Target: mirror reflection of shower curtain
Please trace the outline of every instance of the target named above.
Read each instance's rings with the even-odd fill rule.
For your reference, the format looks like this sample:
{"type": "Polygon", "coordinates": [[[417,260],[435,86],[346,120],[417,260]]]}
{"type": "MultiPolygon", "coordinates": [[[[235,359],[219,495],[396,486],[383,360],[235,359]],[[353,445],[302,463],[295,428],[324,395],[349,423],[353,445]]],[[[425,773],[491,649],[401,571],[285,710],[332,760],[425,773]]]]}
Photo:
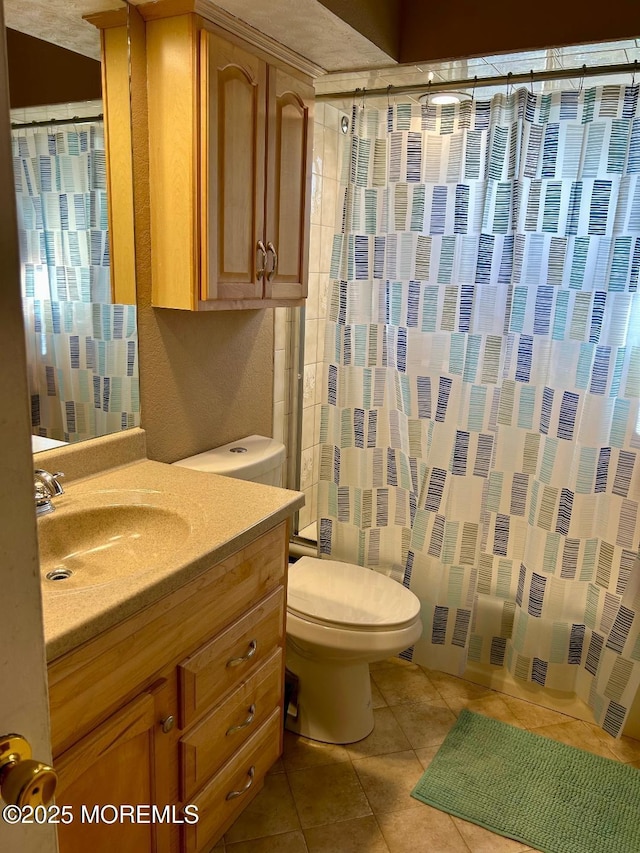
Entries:
{"type": "Polygon", "coordinates": [[[335,237],[325,358],[328,380],[322,407],[319,506],[320,552],[385,572],[411,588],[422,601],[424,636],[407,655],[420,664],[459,674],[470,661],[506,667],[513,676],[559,690],[578,693],[606,731],[618,735],[640,681],[640,564],[637,560],[640,481],[638,468],[640,375],[640,116],[637,86],[608,86],[535,95],[523,89],[507,97],[436,107],[399,104],[384,110],[354,108],[348,183],[344,192],[343,231],[335,237]]]}
{"type": "Polygon", "coordinates": [[[137,361],[136,306],[111,304],[105,151],[102,121],[61,128],[15,129],[12,134],[17,207],[20,238],[22,290],[27,349],[33,434],[73,442],[139,425],[139,391],[137,361]]]}

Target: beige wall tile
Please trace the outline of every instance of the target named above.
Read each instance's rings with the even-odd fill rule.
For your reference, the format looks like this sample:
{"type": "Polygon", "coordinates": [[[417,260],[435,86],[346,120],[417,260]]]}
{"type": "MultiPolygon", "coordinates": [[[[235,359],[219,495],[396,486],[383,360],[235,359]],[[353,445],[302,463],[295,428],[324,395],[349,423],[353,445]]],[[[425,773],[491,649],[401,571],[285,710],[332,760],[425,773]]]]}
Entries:
{"type": "Polygon", "coordinates": [[[319,300],[320,290],[320,274],[316,272],[309,274],[308,283],[308,293],[305,308],[305,321],[313,319],[318,319],[319,300]]]}
{"type": "Polygon", "coordinates": [[[305,324],[304,355],[304,363],[309,364],[317,362],[318,319],[306,319],[305,324]]]}
{"type": "Polygon", "coordinates": [[[333,248],[333,241],[335,230],[334,226],[330,223],[327,224],[324,220],[324,211],[323,214],[323,223],[321,233],[321,245],[319,261],[319,272],[328,275],[331,265],[331,260],[333,248]]]}
{"type": "Polygon", "coordinates": [[[314,127],[313,153],[312,168],[312,173],[319,175],[323,175],[324,147],[324,140],[325,130],[322,125],[315,122],[314,127]]]}
{"type": "Polygon", "coordinates": [[[322,186],[322,177],[315,173],[312,173],[310,219],[311,224],[321,224],[322,198],[321,188],[322,186]]]}
{"type": "Polygon", "coordinates": [[[305,491],[312,487],[313,479],[313,448],[311,447],[302,450],[301,457],[301,489],[305,491]]]}
{"type": "Polygon", "coordinates": [[[303,407],[316,405],[316,364],[310,364],[304,366],[303,393],[303,407]]]}
{"type": "Polygon", "coordinates": [[[278,441],[286,445],[286,438],[287,434],[286,429],[286,423],[285,404],[283,400],[274,404],[273,438],[278,441]]]}
{"type": "Polygon", "coordinates": [[[329,176],[337,180],[339,172],[338,167],[338,127],[339,119],[337,110],[332,110],[336,117],[332,121],[330,126],[325,125],[324,148],[324,173],[325,177],[329,176]]]}
{"type": "MultiPolygon", "coordinates": [[[[335,224],[337,212],[336,208],[338,197],[338,182],[336,178],[327,176],[334,173],[325,173],[323,177],[322,188],[322,193],[321,224],[331,229],[331,240],[333,237],[333,233],[335,229],[335,224]]],[[[326,266],[322,271],[328,271],[329,266],[326,266]]]]}
{"type": "Polygon", "coordinates": [[[318,225],[312,224],[310,228],[309,259],[309,271],[318,273],[321,272],[320,263],[321,241],[322,226],[318,225]]]}
{"type": "Polygon", "coordinates": [[[308,407],[303,409],[302,428],[302,449],[306,450],[313,447],[315,443],[314,439],[315,417],[315,407],[308,407]]]}
{"type": "Polygon", "coordinates": [[[299,529],[303,529],[311,524],[311,510],[312,490],[310,489],[305,492],[305,504],[299,511],[299,529]]]}
{"type": "Polygon", "coordinates": [[[285,366],[286,362],[285,355],[285,349],[275,350],[274,357],[274,402],[284,402],[286,398],[286,387],[285,366]]]}

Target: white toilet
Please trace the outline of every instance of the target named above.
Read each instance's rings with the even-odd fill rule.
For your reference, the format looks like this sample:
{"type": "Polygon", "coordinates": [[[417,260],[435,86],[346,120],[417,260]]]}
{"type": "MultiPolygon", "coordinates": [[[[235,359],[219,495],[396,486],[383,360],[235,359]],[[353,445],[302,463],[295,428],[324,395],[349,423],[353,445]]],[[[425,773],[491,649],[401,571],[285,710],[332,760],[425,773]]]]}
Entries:
{"type": "MultiPolygon", "coordinates": [[[[314,740],[332,743],[350,743],[366,737],[374,728],[368,664],[407,649],[421,637],[420,602],[410,590],[385,575],[357,565],[305,556],[289,566],[288,585],[286,665],[299,679],[296,716],[287,715],[286,727],[314,740]]],[[[285,454],[285,446],[269,438],[254,435],[174,463],[189,468],[278,486],[282,485],[282,470],[285,454]]]]}

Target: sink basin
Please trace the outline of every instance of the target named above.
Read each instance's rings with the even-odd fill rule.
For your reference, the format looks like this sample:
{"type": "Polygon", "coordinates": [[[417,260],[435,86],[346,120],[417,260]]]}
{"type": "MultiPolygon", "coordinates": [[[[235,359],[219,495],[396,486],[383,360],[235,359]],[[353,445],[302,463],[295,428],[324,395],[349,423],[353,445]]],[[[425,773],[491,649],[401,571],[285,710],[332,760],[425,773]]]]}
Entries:
{"type": "Polygon", "coordinates": [[[174,553],[181,543],[189,537],[191,530],[188,520],[175,509],[147,503],[117,503],[108,501],[105,505],[72,508],[43,517],[38,522],[41,575],[46,588],[66,592],[115,581],[132,574],[150,570],[170,552],[174,553]]]}

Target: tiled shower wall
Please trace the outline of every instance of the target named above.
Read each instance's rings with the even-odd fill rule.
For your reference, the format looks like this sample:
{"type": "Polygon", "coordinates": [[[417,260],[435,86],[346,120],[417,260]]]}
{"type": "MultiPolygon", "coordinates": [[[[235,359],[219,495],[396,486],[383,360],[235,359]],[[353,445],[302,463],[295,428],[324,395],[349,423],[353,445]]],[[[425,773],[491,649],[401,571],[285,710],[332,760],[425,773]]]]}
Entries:
{"type": "MultiPolygon", "coordinates": [[[[303,529],[316,520],[318,484],[320,404],[322,395],[325,321],[333,236],[340,219],[342,200],[339,178],[347,135],[342,133],[340,125],[344,112],[328,104],[316,103],[314,133],[308,295],[304,312],[304,365],[302,403],[301,473],[300,490],[305,493],[306,503],[299,516],[299,528],[303,529]]],[[[300,309],[283,309],[275,309],[274,396],[274,438],[286,443],[293,421],[297,416],[291,391],[297,368],[295,362],[293,324],[300,309]]]]}

